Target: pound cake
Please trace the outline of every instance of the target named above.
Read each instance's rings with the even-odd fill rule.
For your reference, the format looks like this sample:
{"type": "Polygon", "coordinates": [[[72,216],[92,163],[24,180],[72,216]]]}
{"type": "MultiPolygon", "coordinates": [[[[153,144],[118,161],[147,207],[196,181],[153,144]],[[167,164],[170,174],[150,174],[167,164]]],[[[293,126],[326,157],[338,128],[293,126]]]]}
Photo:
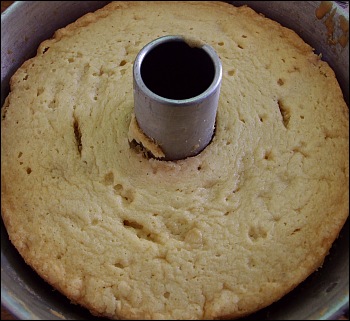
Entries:
{"type": "Polygon", "coordinates": [[[89,309],[93,315],[117,319],[209,319],[242,317],[273,303],[297,286],[321,265],[348,216],[349,168],[349,126],[348,109],[333,71],[296,33],[246,7],[237,7],[219,2],[114,2],[94,13],[89,13],[56,33],[40,45],[36,56],[23,64],[11,79],[10,92],[2,109],[1,146],[1,179],[2,217],[11,241],[24,259],[40,276],[74,303],[89,309]],[[130,138],[129,128],[133,113],[133,88],[132,65],[137,54],[148,42],[165,35],[180,35],[196,39],[213,47],[221,58],[223,74],[215,131],[212,142],[197,156],[177,161],[167,161],[146,155],[130,138]]]}

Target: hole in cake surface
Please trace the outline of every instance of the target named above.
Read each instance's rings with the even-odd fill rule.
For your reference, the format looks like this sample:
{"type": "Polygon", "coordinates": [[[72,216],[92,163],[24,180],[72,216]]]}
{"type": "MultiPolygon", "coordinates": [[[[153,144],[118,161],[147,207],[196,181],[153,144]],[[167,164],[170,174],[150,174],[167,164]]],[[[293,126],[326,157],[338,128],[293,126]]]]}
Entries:
{"type": "Polygon", "coordinates": [[[106,174],[104,178],[104,182],[106,185],[110,185],[114,183],[114,176],[113,172],[110,172],[106,174]]]}
{"type": "Polygon", "coordinates": [[[51,48],[49,47],[45,47],[42,52],[44,54],[51,48]]]}
{"type": "Polygon", "coordinates": [[[249,258],[247,264],[248,267],[251,268],[255,268],[257,264],[254,258],[249,258]]]}
{"type": "Polygon", "coordinates": [[[282,100],[278,100],[277,102],[280,113],[282,117],[282,120],[284,127],[288,129],[288,127],[290,120],[291,115],[290,112],[289,108],[286,107],[282,100]]]}
{"type": "Polygon", "coordinates": [[[306,158],[310,156],[309,155],[307,151],[305,150],[306,144],[303,142],[301,142],[300,146],[297,146],[292,149],[293,154],[294,153],[298,153],[302,155],[302,156],[306,158]]]}
{"type": "Polygon", "coordinates": [[[37,91],[37,96],[39,96],[44,92],[44,88],[38,88],[37,91]]]}
{"type": "Polygon", "coordinates": [[[141,154],[145,159],[156,158],[151,152],[144,147],[142,143],[138,142],[134,139],[131,141],[129,141],[129,145],[131,149],[135,151],[137,154],[141,154]]]}
{"type": "Polygon", "coordinates": [[[55,99],[49,102],[51,103],[48,104],[48,108],[54,110],[56,107],[56,100],[55,99]]]}
{"type": "Polygon", "coordinates": [[[259,239],[263,239],[267,237],[267,231],[260,227],[256,227],[252,226],[254,227],[250,227],[248,234],[249,238],[253,241],[258,241],[259,239]]]}
{"type": "Polygon", "coordinates": [[[117,184],[113,187],[116,192],[121,192],[123,190],[123,186],[121,184],[117,184]]]}
{"type": "Polygon", "coordinates": [[[76,141],[76,145],[78,150],[79,155],[81,155],[82,147],[82,139],[81,141],[82,136],[79,125],[78,119],[75,116],[73,120],[73,124],[74,136],[76,141]]]}
{"type": "Polygon", "coordinates": [[[258,115],[259,119],[259,120],[262,124],[267,118],[267,116],[264,112],[264,114],[260,114],[258,115]]]}
{"type": "Polygon", "coordinates": [[[125,267],[122,263],[118,262],[117,262],[113,264],[114,266],[120,269],[124,269],[125,267]]]}
{"type": "Polygon", "coordinates": [[[273,155],[271,150],[269,150],[265,152],[264,157],[265,160],[272,160],[273,159],[273,155]]]}
{"type": "Polygon", "coordinates": [[[136,229],[143,229],[143,225],[140,224],[134,221],[128,220],[124,220],[123,223],[124,226],[129,227],[136,229]]]}
{"type": "Polygon", "coordinates": [[[294,230],[291,234],[291,235],[295,235],[297,233],[301,231],[301,228],[298,228],[294,229],[294,230]]]}
{"type": "Polygon", "coordinates": [[[125,189],[123,185],[119,184],[117,184],[113,186],[113,188],[116,194],[120,196],[124,202],[125,201],[127,203],[132,203],[134,199],[134,191],[131,189],[125,189]]]}

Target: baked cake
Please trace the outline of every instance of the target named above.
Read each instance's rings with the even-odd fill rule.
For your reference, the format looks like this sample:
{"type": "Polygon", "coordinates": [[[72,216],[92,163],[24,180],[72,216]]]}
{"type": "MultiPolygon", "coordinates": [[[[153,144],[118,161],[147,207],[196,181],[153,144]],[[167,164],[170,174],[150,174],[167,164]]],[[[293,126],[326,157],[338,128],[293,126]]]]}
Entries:
{"type": "Polygon", "coordinates": [[[332,69],[294,32],[244,6],[239,7],[219,2],[167,2],[115,2],[94,13],[90,13],[64,28],[40,45],[36,56],[23,64],[11,79],[11,90],[2,109],[1,158],[2,217],[12,242],[26,262],[45,280],[75,303],[89,309],[94,315],[128,319],[193,319],[238,318],[272,304],[299,284],[321,265],[348,216],[349,182],[349,126],[348,109],[332,69]],[[214,139],[198,156],[176,161],[163,161],[154,157],[149,158],[129,140],[129,128],[133,113],[132,65],[137,54],[148,42],[165,35],[181,35],[199,40],[212,46],[220,57],[224,69],[214,139]]]}

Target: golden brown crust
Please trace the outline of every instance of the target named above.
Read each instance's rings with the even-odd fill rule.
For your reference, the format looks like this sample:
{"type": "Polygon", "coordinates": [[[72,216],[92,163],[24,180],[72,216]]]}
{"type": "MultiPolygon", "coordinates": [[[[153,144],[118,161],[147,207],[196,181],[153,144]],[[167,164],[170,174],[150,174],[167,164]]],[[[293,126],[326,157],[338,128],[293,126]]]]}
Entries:
{"type": "Polygon", "coordinates": [[[116,2],[56,32],[54,38],[41,43],[36,57],[24,63],[11,80],[11,90],[2,113],[1,160],[2,216],[11,240],[25,260],[47,281],[73,301],[86,307],[94,314],[112,318],[147,319],[204,319],[241,317],[273,303],[295,287],[320,266],[348,216],[349,142],[348,110],[333,71],[293,32],[245,7],[236,8],[226,3],[186,2],[116,2]],[[211,144],[198,156],[175,162],[167,162],[145,158],[129,146],[128,133],[133,107],[132,84],[132,64],[139,50],[153,39],[166,34],[179,34],[200,40],[214,47],[223,63],[223,76],[215,136],[211,144]]]}

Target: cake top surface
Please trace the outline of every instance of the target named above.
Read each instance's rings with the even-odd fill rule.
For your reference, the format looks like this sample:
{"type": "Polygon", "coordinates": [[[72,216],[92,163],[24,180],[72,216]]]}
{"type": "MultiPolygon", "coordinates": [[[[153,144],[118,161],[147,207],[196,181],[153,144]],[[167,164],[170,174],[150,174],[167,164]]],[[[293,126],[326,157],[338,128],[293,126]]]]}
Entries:
{"type": "Polygon", "coordinates": [[[218,2],[115,2],[56,32],[54,37],[40,44],[37,56],[24,63],[11,79],[11,91],[2,109],[1,158],[2,216],[11,240],[25,260],[43,278],[73,301],[86,307],[94,314],[112,318],[177,319],[201,319],[244,316],[272,303],[294,288],[320,266],[348,216],[349,146],[348,110],[333,71],[293,32],[245,7],[238,7],[218,2]],[[129,127],[133,111],[132,65],[137,53],[148,43],[158,37],[177,34],[196,39],[213,47],[221,58],[223,74],[214,140],[197,156],[174,162],[147,158],[128,143],[129,127]]]}

